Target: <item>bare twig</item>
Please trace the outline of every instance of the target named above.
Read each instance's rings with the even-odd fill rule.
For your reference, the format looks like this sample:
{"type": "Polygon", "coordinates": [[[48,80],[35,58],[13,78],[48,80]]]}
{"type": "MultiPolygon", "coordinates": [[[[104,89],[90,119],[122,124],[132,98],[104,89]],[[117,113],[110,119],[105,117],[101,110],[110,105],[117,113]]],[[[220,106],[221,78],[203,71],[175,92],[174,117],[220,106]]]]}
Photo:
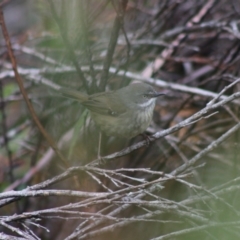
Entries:
{"type": "Polygon", "coordinates": [[[14,54],[12,50],[11,43],[6,26],[4,20],[2,9],[0,7],[0,22],[2,29],[3,34],[7,45],[8,53],[12,63],[12,67],[15,75],[16,80],[19,86],[21,92],[27,105],[27,106],[32,117],[39,130],[43,135],[48,142],[49,144],[54,150],[61,161],[67,166],[68,166],[67,162],[64,157],[58,149],[54,141],[53,140],[45,130],[39,120],[31,103],[29,100],[22,81],[17,69],[17,63],[14,54]]]}

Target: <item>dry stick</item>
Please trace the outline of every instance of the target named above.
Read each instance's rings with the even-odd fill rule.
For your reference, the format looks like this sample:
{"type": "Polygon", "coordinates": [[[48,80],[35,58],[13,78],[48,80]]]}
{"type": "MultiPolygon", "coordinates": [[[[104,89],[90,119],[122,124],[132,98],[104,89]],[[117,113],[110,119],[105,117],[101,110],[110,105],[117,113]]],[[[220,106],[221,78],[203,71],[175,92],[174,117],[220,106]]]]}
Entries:
{"type": "MultiPolygon", "coordinates": [[[[16,197],[24,196],[25,192],[27,197],[29,191],[32,192],[35,190],[39,190],[40,189],[45,188],[63,180],[74,174],[76,174],[80,171],[92,171],[100,173],[112,173],[112,171],[98,168],[86,167],[73,167],[71,168],[70,168],[65,172],[51,179],[47,180],[43,182],[27,188],[21,191],[10,191],[3,193],[0,194],[0,199],[4,200],[0,200],[0,207],[10,203],[17,200],[16,197]],[[11,197],[11,195],[12,194],[15,196],[11,197]],[[7,197],[8,199],[3,199],[6,198],[7,197]]],[[[129,188],[125,189],[121,189],[117,191],[108,193],[104,193],[107,199],[108,198],[109,198],[113,195],[117,194],[117,195],[119,199],[120,195],[128,191],[134,192],[133,191],[141,189],[153,184],[153,183],[157,183],[165,180],[161,177],[162,173],[161,173],[159,178],[153,181],[149,182],[144,182],[139,185],[135,186],[130,186],[129,188]]],[[[91,199],[84,201],[86,202],[96,200],[100,197],[101,198],[102,198],[101,193],[100,193],[96,195],[98,196],[91,199]]],[[[36,196],[37,195],[41,192],[41,194],[46,191],[46,195],[49,195],[48,190],[39,192],[35,191],[36,196]]],[[[167,174],[165,174],[165,178],[170,179],[172,178],[172,176],[167,174]]],[[[84,193],[87,196],[88,193],[85,193],[78,191],[78,195],[80,194],[82,197],[84,193]]],[[[71,191],[70,190],[69,195],[70,197],[75,192],[77,191],[71,191]]],[[[53,190],[59,193],[57,194],[60,194],[59,190],[53,190]]],[[[34,194],[30,195],[34,197],[34,194]]],[[[186,177],[184,176],[179,176],[182,177],[186,177]]]]}
{"type": "MultiPolygon", "coordinates": [[[[44,214],[56,213],[59,214],[69,214],[74,215],[76,214],[81,217],[89,217],[86,219],[93,218],[98,218],[100,220],[104,220],[125,221],[127,220],[128,222],[137,219],[137,221],[145,221],[153,216],[159,215],[163,213],[164,213],[164,211],[177,213],[178,215],[185,216],[191,219],[200,221],[206,224],[207,220],[207,219],[201,216],[199,216],[191,212],[188,208],[183,211],[178,208],[180,207],[169,206],[165,204],[164,203],[163,205],[161,201],[157,201],[159,202],[156,202],[152,205],[147,202],[142,203],[142,205],[146,205],[151,207],[155,207],[157,205],[162,205],[158,208],[159,210],[153,212],[149,210],[149,213],[141,215],[135,218],[135,217],[126,218],[109,216],[110,215],[104,215],[100,212],[96,213],[90,212],[80,212],[78,209],[74,210],[71,208],[70,204],[67,206],[62,206],[53,208],[30,212],[25,212],[21,214],[10,216],[5,216],[2,218],[5,223],[16,221],[24,220],[34,218],[41,216],[44,216],[44,214]]],[[[136,201],[137,202],[132,202],[132,204],[137,205],[140,203],[136,201]]],[[[116,204],[120,204],[124,203],[124,201],[120,201],[116,204]]],[[[152,221],[156,221],[156,218],[155,220],[152,221]]],[[[57,217],[59,216],[54,216],[57,217]]]]}
{"type": "MultiPolygon", "coordinates": [[[[186,170],[186,169],[194,164],[202,157],[218,146],[232,134],[237,131],[240,127],[240,123],[239,123],[233,127],[219,138],[202,151],[186,163],[181,166],[175,170],[171,173],[174,176],[176,176],[186,170]]],[[[68,240],[72,239],[77,236],[79,236],[78,239],[85,239],[93,234],[94,235],[113,230],[119,225],[118,223],[114,224],[113,224],[111,228],[107,227],[101,229],[101,233],[99,229],[98,232],[94,231],[94,230],[88,233],[85,231],[87,231],[92,228],[92,229],[98,226],[103,221],[99,220],[98,220],[88,226],[86,230],[80,230],[73,233],[72,236],[67,238],[68,240]]],[[[123,205],[117,209],[116,209],[109,213],[110,217],[115,215],[121,211],[126,209],[129,205],[130,204],[125,204],[123,205]]],[[[150,186],[149,191],[152,192],[158,188],[158,184],[152,184],[154,185],[150,186]]],[[[144,193],[140,193],[139,195],[134,197],[137,199],[143,198],[145,195],[144,193]]],[[[126,223],[128,222],[124,223],[120,223],[121,226],[128,224],[126,223]]]]}
{"type": "MultiPolygon", "coordinates": [[[[128,78],[146,82],[153,85],[163,88],[174,90],[186,93],[193,94],[209,98],[214,98],[218,97],[218,93],[216,93],[195,87],[191,87],[180,84],[167,82],[163,80],[155,78],[145,77],[141,76],[140,74],[122,70],[118,71],[113,67],[109,67],[109,73],[115,74],[115,73],[119,76],[123,76],[128,78]]],[[[52,73],[57,73],[74,72],[75,68],[67,66],[62,66],[64,67],[51,69],[51,68],[36,69],[36,68],[27,69],[18,67],[18,71],[23,75],[29,78],[38,84],[40,83],[50,87],[55,90],[58,90],[61,86],[54,83],[39,74],[52,73]]],[[[13,77],[14,75],[12,71],[7,70],[0,73],[0,79],[7,77],[13,77]]],[[[102,71],[104,66],[98,65],[94,65],[95,71],[102,71]]],[[[89,66],[83,66],[81,68],[83,72],[89,72],[90,70],[89,66]]],[[[219,100],[225,99],[228,97],[225,95],[220,95],[219,100]]],[[[240,105],[240,101],[233,101],[234,104],[240,105]]],[[[4,65],[7,66],[7,64],[4,65]]]]}
{"type": "Polygon", "coordinates": [[[23,85],[23,82],[18,72],[16,60],[13,52],[11,43],[5,23],[3,14],[2,9],[0,6],[0,24],[2,28],[2,32],[5,40],[6,42],[8,52],[12,65],[13,70],[14,72],[15,78],[19,86],[21,92],[29,110],[30,114],[32,117],[39,130],[43,135],[49,144],[53,149],[62,162],[64,163],[67,168],[69,166],[68,165],[64,157],[58,149],[54,141],[45,130],[39,120],[31,103],[28,98],[27,94],[23,85]]]}
{"type": "Polygon", "coordinates": [[[26,240],[25,236],[24,238],[20,237],[13,236],[9,234],[6,234],[2,232],[0,232],[0,239],[9,240],[26,240]]]}
{"type": "Polygon", "coordinates": [[[236,79],[235,81],[228,85],[224,87],[220,93],[209,102],[208,103],[207,105],[209,106],[214,104],[218,99],[219,101],[220,96],[221,96],[228,90],[238,83],[240,82],[240,78],[236,79]]]}
{"type": "MultiPolygon", "coordinates": [[[[64,213],[77,214],[81,216],[88,215],[92,213],[81,213],[74,211],[66,211],[63,209],[72,209],[72,204],[69,204],[69,205],[56,208],[49,209],[37,211],[29,213],[24,213],[16,216],[16,215],[4,218],[4,222],[9,222],[23,219],[30,218],[36,216],[42,215],[45,213],[64,213]]],[[[188,211],[191,209],[186,209],[188,212],[183,212],[178,210],[178,208],[174,207],[161,206],[161,202],[159,201],[154,201],[153,205],[152,205],[147,202],[141,202],[142,205],[146,204],[149,206],[157,206],[161,207],[158,209],[163,210],[174,210],[175,213],[181,214],[181,212],[185,215],[196,220],[203,222],[203,223],[207,221],[207,219],[201,216],[193,216],[193,214],[188,211]]],[[[117,223],[103,229],[103,228],[97,232],[93,232],[89,234],[94,235],[96,235],[102,232],[104,232],[112,230],[116,227],[116,225],[119,227],[123,225],[123,223],[120,223],[120,225],[117,223]]],[[[217,195],[222,195],[220,194],[226,193],[226,190],[229,192],[237,191],[239,190],[239,186],[232,187],[232,185],[230,188],[216,192],[217,195]]],[[[183,202],[185,202],[185,204],[192,204],[197,202],[202,201],[202,198],[196,197],[191,199],[183,202]]],[[[111,216],[105,216],[101,214],[97,213],[91,216],[96,216],[103,217],[102,220],[107,219],[113,219],[114,221],[115,218],[111,216]]],[[[205,199],[210,199],[215,196],[211,195],[209,196],[204,196],[205,199]]],[[[119,220],[128,220],[123,218],[119,218],[119,220]]],[[[140,204],[140,202],[136,201],[135,204],[140,204]]],[[[122,202],[120,201],[119,203],[124,203],[124,201],[122,202]]],[[[124,222],[126,223],[124,224],[128,223],[130,222],[124,222]]],[[[144,215],[147,217],[149,216],[144,215]]],[[[144,220],[144,217],[143,219],[140,220],[144,220]]],[[[161,212],[158,213],[161,214],[161,212]]]]}
{"type": "MultiPolygon", "coordinates": [[[[110,228],[112,229],[114,229],[114,227],[113,228],[109,227],[109,228],[105,228],[103,232],[107,230],[110,230],[110,228]]],[[[119,224],[117,224],[119,228],[119,226],[122,225],[122,223],[119,225],[119,224]]],[[[103,218],[102,220],[104,220],[103,218]]],[[[115,225],[115,226],[117,226],[115,225]]],[[[108,217],[108,216],[107,216],[108,217]]],[[[114,225],[113,225],[114,226],[114,225]]]]}
{"type": "Polygon", "coordinates": [[[24,232],[18,228],[12,226],[6,223],[5,221],[1,220],[0,222],[0,226],[1,225],[15,233],[16,233],[21,236],[25,238],[23,239],[30,240],[37,240],[34,238],[29,234],[25,232],[24,232]]]}
{"type": "Polygon", "coordinates": [[[25,190],[15,191],[10,191],[3,193],[0,194],[0,199],[18,197],[28,197],[47,196],[73,196],[81,198],[86,198],[97,197],[99,198],[106,197],[110,194],[103,192],[97,192],[99,193],[91,192],[76,191],[68,190],[57,190],[59,189],[51,190],[33,190],[23,189],[25,190]]]}
{"type": "MultiPolygon", "coordinates": [[[[230,134],[237,129],[235,128],[240,126],[239,125],[239,124],[236,126],[227,133],[228,134],[224,136],[224,135],[218,140],[218,144],[217,145],[221,144],[219,143],[222,142],[225,138],[226,140],[227,135],[228,137],[229,135],[230,134]]],[[[212,146],[216,146],[216,142],[212,145],[212,146]]],[[[207,148],[206,150],[208,151],[212,148],[207,148]]]]}
{"type": "MultiPolygon", "coordinates": [[[[154,72],[161,68],[164,64],[166,59],[170,56],[171,56],[174,51],[174,50],[183,40],[186,36],[186,34],[184,33],[180,33],[173,42],[172,42],[170,47],[164,50],[161,54],[161,56],[156,59],[155,60],[152,64],[149,65],[143,70],[142,75],[146,77],[150,77],[154,72]]],[[[216,0],[210,0],[206,2],[206,3],[200,10],[197,15],[192,18],[188,21],[186,25],[187,27],[191,27],[195,24],[200,22],[201,20],[206,14],[213,6],[216,2],[216,0]]]]}
{"type": "Polygon", "coordinates": [[[52,58],[47,56],[47,55],[42,54],[44,53],[39,52],[35,49],[20,45],[15,43],[15,44],[12,45],[12,48],[15,50],[20,51],[31,56],[33,56],[40,59],[41,60],[47,63],[49,64],[47,65],[52,64],[54,66],[66,67],[66,65],[62,65],[64,64],[58,62],[52,58]]]}
{"type": "MultiPolygon", "coordinates": [[[[153,218],[163,213],[163,211],[155,211],[153,212],[147,213],[142,215],[126,219],[122,218],[118,218],[118,220],[117,222],[107,226],[102,227],[101,229],[93,230],[93,231],[89,233],[79,237],[78,239],[82,239],[82,237],[86,239],[90,239],[94,237],[98,236],[103,233],[115,231],[113,230],[117,227],[122,227],[132,223],[137,222],[147,221],[148,218],[153,218]]],[[[178,213],[178,215],[190,218],[191,219],[195,220],[197,217],[196,217],[192,214],[186,213],[181,211],[177,211],[175,208],[174,211],[172,210],[173,211],[166,210],[166,212],[171,212],[178,213]]],[[[74,238],[70,237],[72,238],[67,237],[66,240],[74,239],[78,236],[74,236],[74,238]]],[[[155,223],[161,221],[156,220],[156,217],[155,219],[155,223]]],[[[204,223],[208,222],[205,220],[205,221],[201,219],[204,223]]],[[[102,218],[97,220],[106,220],[102,218]]],[[[109,214],[108,217],[109,218],[110,218],[109,214]]],[[[198,220],[200,219],[199,217],[198,220]]]]}
{"type": "MultiPolygon", "coordinates": [[[[118,226],[118,227],[122,225],[122,223],[120,223],[120,225],[119,224],[115,225],[115,227],[118,226]]],[[[105,228],[103,232],[107,230],[110,230],[110,228],[105,228]]],[[[47,194],[48,194],[48,192],[50,193],[50,192],[53,192],[54,193],[55,192],[50,190],[50,192],[49,191],[46,191],[47,194]]],[[[31,213],[33,217],[34,216],[34,213],[31,213]]],[[[42,191],[43,195],[45,191],[42,191]]],[[[106,170],[106,171],[110,171],[110,170],[106,170]]],[[[64,207],[61,207],[61,208],[64,208],[64,207]]],[[[108,218],[109,216],[106,216],[108,218]]],[[[78,192],[76,192],[78,194],[78,192]]],[[[124,203],[123,201],[122,203],[124,203]]],[[[103,218],[102,220],[104,220],[103,218]]],[[[55,191],[58,192],[58,191],[55,191]]],[[[121,202],[118,202],[121,203],[121,202]]],[[[67,193],[67,192],[65,194],[67,193]]],[[[100,169],[99,169],[100,170],[100,169]]],[[[60,193],[60,192],[59,192],[60,193]]],[[[116,194],[116,193],[115,193],[116,194]]],[[[54,194],[53,195],[54,195],[54,194]]],[[[137,203],[137,202],[136,202],[137,203]]],[[[40,213],[40,212],[39,212],[40,213]]],[[[42,213],[43,213],[43,212],[42,213]]],[[[25,217],[26,217],[26,216],[25,217]]],[[[12,219],[13,220],[13,219],[12,219]]],[[[127,223],[127,222],[126,222],[127,223]]],[[[113,226],[114,226],[114,225],[113,226]]],[[[114,227],[113,227],[114,228],[114,227]]]]}
{"type": "MultiPolygon", "coordinates": [[[[28,182],[34,175],[45,167],[51,160],[55,155],[55,153],[53,149],[51,148],[49,148],[39,160],[35,166],[30,168],[26,174],[20,179],[16,180],[13,184],[9,185],[4,191],[9,191],[14,189],[21,184],[28,182]]],[[[58,143],[58,148],[62,148],[66,142],[69,142],[72,135],[72,130],[71,130],[64,134],[64,135],[58,143]]],[[[65,171],[68,172],[68,177],[73,174],[75,173],[70,170],[74,168],[67,168],[69,169],[65,171]]],[[[41,187],[37,188],[34,188],[34,190],[41,189],[41,187]]],[[[64,179],[60,179],[59,181],[63,180],[64,179]]],[[[38,185],[33,185],[35,186],[39,185],[37,184],[38,185]]],[[[1,207],[1,202],[0,205],[1,207]]]]}
{"type": "Polygon", "coordinates": [[[240,122],[230,129],[215,141],[208,145],[208,147],[207,147],[196,155],[186,163],[179,167],[175,170],[171,172],[172,173],[170,174],[175,176],[181,173],[187,169],[188,167],[193,165],[201,158],[218,146],[224,141],[231,135],[235,132],[240,128],[240,122]]]}
{"type": "MultiPolygon", "coordinates": [[[[72,196],[70,195],[75,195],[79,197],[94,197],[94,198],[87,200],[84,200],[79,206],[78,202],[77,204],[70,204],[60,207],[61,209],[72,208],[86,207],[90,205],[89,200],[94,201],[96,205],[97,204],[101,202],[103,203],[107,201],[108,203],[111,198],[111,201],[115,201],[111,196],[115,196],[115,200],[121,198],[122,198],[122,196],[118,194],[125,192],[123,191],[127,191],[127,189],[124,189],[113,192],[113,193],[91,193],[75,191],[61,190],[54,190],[28,191],[13,191],[12,190],[8,197],[15,196],[29,196],[50,195],[63,195],[61,196],[67,195],[72,196]],[[103,197],[107,198],[101,200],[102,196],[103,197]],[[94,196],[96,194],[95,198],[94,196]]],[[[217,190],[218,191],[213,194],[209,194],[209,196],[204,196],[204,198],[209,199],[209,197],[214,197],[215,199],[217,195],[221,194],[226,193],[226,189],[222,189],[223,187],[227,187],[230,183],[231,185],[227,191],[233,191],[232,186],[233,181],[231,181],[226,184],[221,185],[221,190],[217,189],[212,189],[213,191],[217,190]]],[[[180,178],[177,178],[170,176],[167,178],[154,181],[150,184],[154,184],[167,181],[167,180],[174,179],[181,182],[183,181],[181,178],[185,178],[185,175],[181,175],[180,178]]],[[[188,204],[188,205],[193,203],[193,200],[202,200],[204,199],[198,197],[196,198],[192,198],[189,200],[183,200],[184,204],[188,204]]],[[[132,192],[132,190],[140,188],[141,190],[143,186],[144,185],[141,185],[137,186],[129,187],[128,191],[132,192]]],[[[150,207],[151,203],[150,202],[146,202],[144,201],[140,202],[136,200],[135,203],[149,205],[150,207]]],[[[235,180],[234,178],[234,182],[236,185],[236,182],[240,180],[240,178],[236,178],[235,180]]],[[[158,201],[152,201],[152,204],[157,204],[160,202],[158,201]]],[[[239,185],[234,187],[235,190],[239,189],[239,185]]],[[[145,187],[151,183],[147,183],[146,182],[145,187]]],[[[124,200],[120,201],[120,200],[117,202],[125,202],[124,200]]],[[[130,201],[129,203],[134,203],[134,201],[130,201]]],[[[201,187],[197,187],[201,189],[203,188],[201,187]]],[[[7,197],[6,193],[4,197],[7,197]]],[[[193,187],[193,184],[189,184],[192,185],[193,187]]]]}
{"type": "MultiPolygon", "coordinates": [[[[71,168],[57,176],[54,177],[41,183],[34,185],[23,190],[24,191],[26,191],[39,190],[50,186],[64,180],[65,179],[74,174],[78,174],[79,171],[93,171],[99,174],[103,174],[107,173],[119,176],[129,178],[127,179],[132,179],[136,181],[140,181],[141,183],[145,183],[145,180],[144,182],[138,179],[136,179],[132,177],[126,176],[121,174],[121,172],[134,172],[138,171],[150,174],[153,174],[161,176],[172,177],[167,175],[169,174],[164,174],[163,172],[151,171],[153,170],[139,168],[137,169],[118,169],[113,171],[111,170],[102,169],[90,167],[73,167],[71,168]]],[[[6,202],[0,201],[0,207],[8,203],[6,202]]],[[[4,193],[0,193],[0,199],[4,197],[6,193],[2,192],[4,193]]],[[[7,194],[10,194],[16,191],[6,190],[7,194]]],[[[18,192],[22,192],[23,191],[18,191],[18,192]]]]}

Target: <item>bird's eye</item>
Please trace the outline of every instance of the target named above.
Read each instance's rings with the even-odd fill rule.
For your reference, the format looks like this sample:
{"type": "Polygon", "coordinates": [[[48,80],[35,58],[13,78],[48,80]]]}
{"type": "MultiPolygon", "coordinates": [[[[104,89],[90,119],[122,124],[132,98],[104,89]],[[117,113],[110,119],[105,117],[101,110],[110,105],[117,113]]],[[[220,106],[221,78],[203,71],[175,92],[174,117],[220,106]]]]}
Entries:
{"type": "Polygon", "coordinates": [[[148,95],[144,94],[143,97],[145,98],[149,98],[148,95]]]}
{"type": "Polygon", "coordinates": [[[109,109],[108,112],[109,115],[113,116],[117,116],[117,112],[115,112],[109,109]]]}

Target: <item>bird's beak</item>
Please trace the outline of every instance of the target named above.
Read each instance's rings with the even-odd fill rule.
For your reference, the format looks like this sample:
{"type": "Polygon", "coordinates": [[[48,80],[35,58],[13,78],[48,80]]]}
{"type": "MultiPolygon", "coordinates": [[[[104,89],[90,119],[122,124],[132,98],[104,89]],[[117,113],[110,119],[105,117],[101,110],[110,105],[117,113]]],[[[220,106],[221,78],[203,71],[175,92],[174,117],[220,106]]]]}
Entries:
{"type": "Polygon", "coordinates": [[[153,92],[155,93],[150,93],[147,95],[151,98],[158,98],[156,97],[163,95],[167,95],[165,93],[159,92],[153,92]]]}

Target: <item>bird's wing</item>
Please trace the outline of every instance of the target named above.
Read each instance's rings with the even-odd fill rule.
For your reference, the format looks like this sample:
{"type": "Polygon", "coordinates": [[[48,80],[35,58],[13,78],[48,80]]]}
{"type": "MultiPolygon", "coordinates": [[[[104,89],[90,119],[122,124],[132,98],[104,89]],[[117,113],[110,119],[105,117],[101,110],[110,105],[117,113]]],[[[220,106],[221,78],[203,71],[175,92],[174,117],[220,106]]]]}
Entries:
{"type": "Polygon", "coordinates": [[[113,116],[118,116],[126,112],[127,111],[126,107],[120,99],[116,97],[116,93],[117,92],[113,91],[108,93],[107,92],[103,93],[95,94],[93,96],[89,96],[88,100],[81,103],[85,106],[91,111],[99,114],[113,116]]]}

